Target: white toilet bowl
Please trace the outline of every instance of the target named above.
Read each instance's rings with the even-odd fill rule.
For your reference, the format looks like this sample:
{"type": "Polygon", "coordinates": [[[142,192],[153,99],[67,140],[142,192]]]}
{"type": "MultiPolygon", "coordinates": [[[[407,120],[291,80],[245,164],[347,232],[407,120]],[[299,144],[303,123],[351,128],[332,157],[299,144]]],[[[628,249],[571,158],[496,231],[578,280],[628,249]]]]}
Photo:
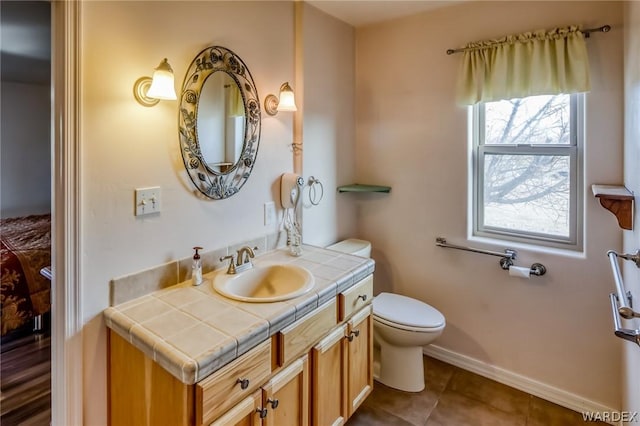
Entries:
{"type": "Polygon", "coordinates": [[[373,299],[374,340],[380,345],[379,371],[377,380],[390,387],[409,392],[420,392],[425,388],[423,359],[423,346],[431,343],[440,336],[445,326],[445,318],[440,312],[427,304],[411,298],[391,293],[381,293],[373,299]]]}
{"type": "MultiPolygon", "coordinates": [[[[410,392],[419,392],[425,389],[423,359],[423,346],[432,342],[440,336],[445,326],[445,318],[439,311],[427,304],[412,298],[390,293],[381,293],[373,299],[374,342],[379,346],[380,350],[374,352],[374,379],[392,388],[410,392]]],[[[352,239],[347,239],[326,248],[370,258],[371,246],[368,241],[352,239]]]]}

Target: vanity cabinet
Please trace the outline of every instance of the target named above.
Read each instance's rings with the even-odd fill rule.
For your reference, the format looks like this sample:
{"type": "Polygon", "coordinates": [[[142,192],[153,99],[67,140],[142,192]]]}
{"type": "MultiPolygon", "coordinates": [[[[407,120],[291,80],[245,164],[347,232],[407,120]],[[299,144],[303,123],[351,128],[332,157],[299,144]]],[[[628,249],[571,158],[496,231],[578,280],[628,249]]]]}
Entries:
{"type": "Polygon", "coordinates": [[[109,330],[109,424],[116,426],[151,424],[192,426],[210,425],[221,426],[317,426],[344,424],[373,389],[373,344],[371,304],[372,277],[368,276],[356,284],[272,336],[252,349],[195,384],[185,384],[162,366],[163,359],[154,360],[114,331],[109,330]]]}
{"type": "Polygon", "coordinates": [[[347,322],[333,331],[321,341],[311,350],[312,366],[312,418],[314,426],[325,426],[342,425],[351,416],[373,389],[373,344],[371,308],[368,306],[362,309],[347,322]]]}

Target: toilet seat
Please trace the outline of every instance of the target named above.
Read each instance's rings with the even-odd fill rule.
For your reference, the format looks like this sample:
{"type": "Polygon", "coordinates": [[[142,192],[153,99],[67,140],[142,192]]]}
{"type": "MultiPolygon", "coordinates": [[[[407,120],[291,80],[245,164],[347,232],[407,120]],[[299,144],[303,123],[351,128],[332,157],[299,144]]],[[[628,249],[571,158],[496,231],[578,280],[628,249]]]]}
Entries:
{"type": "Polygon", "coordinates": [[[397,328],[410,331],[432,331],[443,328],[445,324],[445,318],[438,310],[427,304],[415,299],[401,295],[383,292],[373,299],[373,313],[374,319],[391,327],[397,328]]]}
{"type": "Polygon", "coordinates": [[[395,323],[376,316],[374,313],[373,318],[374,322],[386,325],[386,326],[400,330],[407,331],[424,333],[437,332],[441,331],[444,327],[444,325],[437,327],[433,327],[429,328],[425,327],[414,327],[395,323]]]}

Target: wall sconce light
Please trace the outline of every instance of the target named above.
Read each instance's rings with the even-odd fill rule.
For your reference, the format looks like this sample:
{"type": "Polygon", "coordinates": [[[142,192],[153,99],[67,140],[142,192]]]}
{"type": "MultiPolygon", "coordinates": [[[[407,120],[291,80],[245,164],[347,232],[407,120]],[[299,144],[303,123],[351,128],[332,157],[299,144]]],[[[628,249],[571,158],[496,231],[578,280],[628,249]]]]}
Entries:
{"type": "Polygon", "coordinates": [[[134,85],[134,95],[137,101],[142,105],[148,107],[156,105],[161,100],[177,100],[174,84],[174,76],[173,71],[166,57],[155,70],[152,78],[148,77],[142,77],[137,80],[134,85]]]}
{"type": "Polygon", "coordinates": [[[279,98],[272,94],[267,95],[264,102],[265,111],[266,111],[268,115],[275,116],[279,111],[292,112],[298,111],[295,104],[294,93],[288,82],[281,84],[279,98]]]}

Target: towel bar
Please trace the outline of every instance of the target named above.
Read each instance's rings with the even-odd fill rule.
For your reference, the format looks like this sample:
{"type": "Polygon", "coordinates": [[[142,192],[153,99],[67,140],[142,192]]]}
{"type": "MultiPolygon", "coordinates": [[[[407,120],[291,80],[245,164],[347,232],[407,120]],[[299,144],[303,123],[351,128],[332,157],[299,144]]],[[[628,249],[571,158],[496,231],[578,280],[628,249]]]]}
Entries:
{"type": "Polygon", "coordinates": [[[617,259],[619,257],[623,259],[633,261],[640,269],[640,251],[635,254],[620,254],[613,250],[608,250],[607,255],[609,258],[616,287],[617,299],[619,306],[617,309],[619,315],[626,319],[636,318],[640,318],[640,313],[636,312],[632,309],[632,299],[631,294],[626,291],[624,286],[617,259]]]}
{"type": "MultiPolygon", "coordinates": [[[[500,266],[503,270],[509,270],[517,256],[517,251],[512,249],[505,249],[504,252],[500,252],[457,245],[447,243],[446,239],[442,237],[436,237],[436,246],[445,248],[449,248],[494,256],[502,257],[499,262],[500,266]]],[[[530,273],[535,276],[543,276],[547,271],[546,267],[540,263],[531,264],[530,273]]]]}
{"type": "Polygon", "coordinates": [[[623,329],[621,326],[619,315],[618,296],[614,293],[610,293],[610,297],[614,327],[614,333],[616,336],[628,341],[634,342],[640,346],[640,330],[623,329]]]}

